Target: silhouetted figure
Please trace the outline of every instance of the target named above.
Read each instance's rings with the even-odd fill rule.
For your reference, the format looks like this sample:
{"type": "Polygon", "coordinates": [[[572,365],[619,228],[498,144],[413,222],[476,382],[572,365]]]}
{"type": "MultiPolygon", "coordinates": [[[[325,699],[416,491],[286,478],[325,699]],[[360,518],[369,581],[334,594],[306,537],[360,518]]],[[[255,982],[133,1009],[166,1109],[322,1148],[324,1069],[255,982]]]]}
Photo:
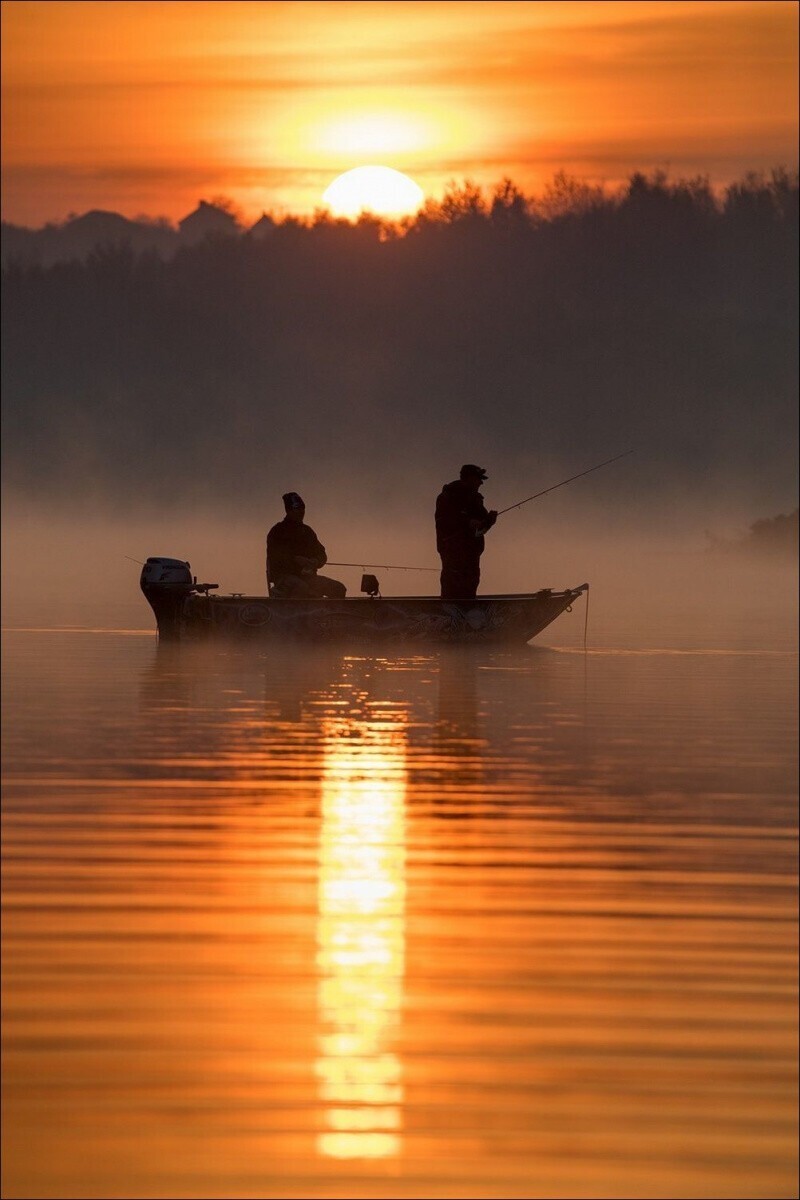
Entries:
{"type": "Polygon", "coordinates": [[[341,582],[316,574],[327,561],[326,551],[313,530],[304,523],[305,509],[304,501],[296,492],[290,492],[283,495],[286,517],[269,530],[266,545],[266,569],[269,594],[276,597],[323,597],[344,598],[347,589],[341,582]]]}
{"type": "Polygon", "coordinates": [[[441,597],[449,599],[470,599],[475,597],[480,579],[480,558],[484,549],[484,535],[497,519],[497,511],[486,509],[479,488],[488,475],[483,469],[473,464],[467,464],[461,467],[459,479],[445,485],[437,498],[435,516],[438,551],[442,560],[441,585],[441,597]]]}

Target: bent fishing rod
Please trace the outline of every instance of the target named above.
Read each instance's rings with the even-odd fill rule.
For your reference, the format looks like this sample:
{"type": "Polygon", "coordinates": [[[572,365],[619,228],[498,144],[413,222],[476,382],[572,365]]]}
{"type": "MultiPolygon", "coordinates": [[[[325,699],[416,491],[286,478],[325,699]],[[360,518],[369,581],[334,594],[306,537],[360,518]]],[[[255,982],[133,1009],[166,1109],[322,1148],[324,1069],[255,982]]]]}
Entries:
{"type": "Polygon", "coordinates": [[[633,448],[602,462],[590,468],[564,480],[554,485],[505,508],[497,512],[498,517],[503,514],[514,509],[518,508],[527,503],[543,496],[556,489],[597,470],[604,466],[614,462],[633,453],[633,448]]]}

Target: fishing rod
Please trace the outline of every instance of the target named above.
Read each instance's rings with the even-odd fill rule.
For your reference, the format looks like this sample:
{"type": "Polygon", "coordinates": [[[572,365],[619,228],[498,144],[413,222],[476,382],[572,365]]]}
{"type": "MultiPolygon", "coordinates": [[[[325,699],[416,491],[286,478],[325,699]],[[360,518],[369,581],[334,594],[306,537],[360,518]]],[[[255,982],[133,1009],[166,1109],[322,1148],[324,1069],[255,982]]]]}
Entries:
{"type": "Polygon", "coordinates": [[[325,565],[334,566],[357,567],[362,569],[367,566],[379,569],[387,569],[409,571],[429,571],[438,572],[441,568],[428,568],[413,566],[406,566],[382,564],[333,562],[329,562],[325,565]]]}
{"type": "Polygon", "coordinates": [[[582,477],[633,453],[633,448],[596,465],[535,494],[517,503],[498,511],[497,516],[520,507],[525,504],[575,480],[582,477]]]}

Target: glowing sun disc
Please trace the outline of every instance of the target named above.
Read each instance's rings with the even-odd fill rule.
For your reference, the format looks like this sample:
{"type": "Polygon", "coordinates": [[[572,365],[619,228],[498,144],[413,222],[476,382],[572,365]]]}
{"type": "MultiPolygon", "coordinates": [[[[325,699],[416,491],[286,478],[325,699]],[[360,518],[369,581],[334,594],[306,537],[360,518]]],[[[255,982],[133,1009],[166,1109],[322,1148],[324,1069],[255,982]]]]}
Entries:
{"type": "Polygon", "coordinates": [[[396,170],[383,166],[362,166],[350,170],[337,177],[324,192],[323,199],[336,217],[356,217],[362,212],[370,212],[378,216],[395,217],[411,214],[419,209],[424,199],[423,191],[411,178],[396,170]]]}

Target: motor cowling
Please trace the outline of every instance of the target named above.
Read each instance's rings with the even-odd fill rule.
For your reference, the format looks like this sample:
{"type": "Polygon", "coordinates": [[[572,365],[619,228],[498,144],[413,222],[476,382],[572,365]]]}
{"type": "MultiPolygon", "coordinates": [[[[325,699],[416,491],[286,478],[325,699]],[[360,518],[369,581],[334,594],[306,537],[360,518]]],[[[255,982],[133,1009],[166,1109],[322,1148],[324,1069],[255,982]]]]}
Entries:
{"type": "Polygon", "coordinates": [[[171,558],[159,557],[149,557],[144,564],[140,579],[142,590],[146,588],[162,588],[168,591],[190,588],[194,585],[189,562],[171,558]]]}
{"type": "Polygon", "coordinates": [[[140,581],[141,589],[154,611],[160,636],[167,639],[179,638],[180,633],[180,621],[184,602],[194,589],[194,582],[189,563],[182,560],[163,557],[149,557],[143,566],[140,581]]]}

